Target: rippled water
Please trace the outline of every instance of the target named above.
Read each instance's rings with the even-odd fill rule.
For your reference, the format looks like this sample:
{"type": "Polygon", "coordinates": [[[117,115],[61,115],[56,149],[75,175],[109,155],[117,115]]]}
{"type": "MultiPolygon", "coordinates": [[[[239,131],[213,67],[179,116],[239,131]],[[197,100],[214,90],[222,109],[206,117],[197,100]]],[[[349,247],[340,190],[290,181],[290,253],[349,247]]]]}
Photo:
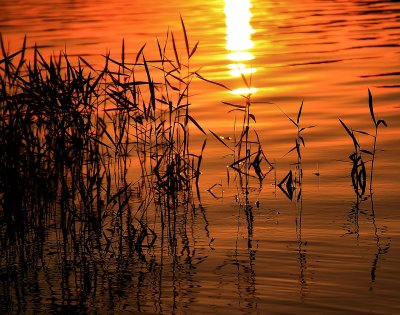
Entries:
{"type": "MultiPolygon", "coordinates": [[[[161,265],[158,258],[145,264],[129,259],[114,258],[91,265],[59,261],[59,248],[49,240],[41,263],[34,266],[1,266],[1,309],[11,313],[28,312],[123,312],[194,314],[200,313],[267,314],[398,314],[400,310],[400,236],[399,193],[400,117],[400,2],[394,1],[225,1],[79,1],[2,1],[0,10],[0,32],[12,49],[17,49],[26,33],[30,45],[36,43],[49,54],[66,49],[69,55],[82,55],[95,64],[102,65],[101,53],[121,54],[122,37],[132,59],[144,43],[146,54],[151,56],[156,48],[155,37],[164,38],[169,27],[181,41],[180,50],[184,50],[179,14],[183,16],[191,44],[200,43],[191,67],[200,67],[203,77],[221,82],[234,90],[244,88],[243,79],[232,71],[239,67],[250,76],[254,90],[252,110],[257,119],[256,127],[270,160],[277,160],[277,180],[284,177],[294,160],[292,154],[284,155],[292,146],[296,131],[281,110],[294,118],[304,98],[303,125],[317,125],[305,134],[306,146],[303,150],[304,176],[302,203],[291,202],[273,186],[274,176],[268,176],[260,190],[256,182],[250,187],[254,224],[250,232],[247,215],[235,200],[236,190],[227,184],[226,167],[229,162],[228,151],[210,135],[206,149],[202,181],[202,207],[195,211],[192,225],[186,227],[191,237],[191,264],[183,252],[179,261],[169,261],[167,252],[161,265]],[[373,131],[368,108],[368,88],[372,90],[376,116],[386,120],[388,128],[380,130],[377,155],[373,198],[357,199],[351,186],[350,165],[345,162],[352,149],[352,144],[337,118],[341,118],[355,129],[373,131]],[[224,186],[224,193],[217,185],[212,194],[206,190],[216,183],[224,186]],[[317,167],[321,175],[316,177],[317,167]]],[[[226,137],[233,135],[233,115],[221,101],[240,103],[241,97],[199,80],[191,86],[193,114],[203,127],[226,137]]],[[[361,139],[369,149],[373,142],[360,135],[361,139]]]]}

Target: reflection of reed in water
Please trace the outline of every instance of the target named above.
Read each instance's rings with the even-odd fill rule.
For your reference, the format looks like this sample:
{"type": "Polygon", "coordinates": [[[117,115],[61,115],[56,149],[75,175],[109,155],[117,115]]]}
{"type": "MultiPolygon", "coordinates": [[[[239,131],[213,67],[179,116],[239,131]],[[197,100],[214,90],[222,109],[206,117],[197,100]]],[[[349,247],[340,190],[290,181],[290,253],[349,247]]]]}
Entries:
{"type": "Polygon", "coordinates": [[[296,234],[298,249],[297,247],[298,257],[299,273],[300,289],[300,293],[302,297],[304,297],[308,288],[307,277],[307,241],[304,241],[302,235],[302,227],[303,205],[303,196],[300,196],[296,203],[296,234]]]}
{"type": "Polygon", "coordinates": [[[382,256],[388,253],[390,246],[390,238],[384,238],[383,236],[387,229],[386,227],[380,227],[377,223],[376,215],[374,205],[373,194],[361,198],[356,194],[356,201],[353,203],[348,215],[347,223],[343,225],[343,229],[346,231],[346,235],[355,235],[357,242],[359,242],[361,233],[360,228],[360,223],[362,226],[362,219],[365,218],[371,220],[372,225],[373,229],[373,236],[376,246],[376,252],[372,261],[370,274],[371,278],[371,282],[370,289],[372,290],[377,277],[378,264],[382,260],[382,256]],[[369,210],[366,205],[362,205],[369,199],[370,201],[369,206],[369,210]]]}
{"type": "Polygon", "coordinates": [[[370,289],[373,290],[373,284],[375,283],[377,276],[378,263],[382,260],[382,255],[387,254],[390,248],[390,239],[386,239],[386,240],[383,244],[382,239],[382,235],[386,230],[386,228],[377,226],[376,219],[375,211],[374,207],[373,194],[371,194],[370,199],[371,214],[370,215],[373,226],[376,245],[376,253],[371,265],[371,282],[370,289]]]}
{"type": "Polygon", "coordinates": [[[365,209],[361,207],[362,202],[366,200],[365,198],[363,199],[359,198],[356,194],[356,199],[352,204],[350,209],[347,214],[347,221],[342,227],[345,231],[347,235],[353,235],[355,236],[357,240],[359,240],[360,234],[360,216],[361,214],[361,218],[367,214],[366,210],[365,209]]]}
{"type": "Polygon", "coordinates": [[[218,285],[228,294],[229,290],[236,289],[236,293],[241,310],[245,313],[253,313],[257,308],[256,274],[254,266],[256,254],[257,251],[248,246],[248,242],[246,248],[240,248],[239,240],[240,238],[240,216],[238,216],[238,222],[234,253],[228,256],[221,265],[216,268],[216,272],[219,279],[218,285]],[[228,282],[226,282],[225,275],[230,282],[233,274],[236,276],[234,287],[230,287],[228,282]]]}

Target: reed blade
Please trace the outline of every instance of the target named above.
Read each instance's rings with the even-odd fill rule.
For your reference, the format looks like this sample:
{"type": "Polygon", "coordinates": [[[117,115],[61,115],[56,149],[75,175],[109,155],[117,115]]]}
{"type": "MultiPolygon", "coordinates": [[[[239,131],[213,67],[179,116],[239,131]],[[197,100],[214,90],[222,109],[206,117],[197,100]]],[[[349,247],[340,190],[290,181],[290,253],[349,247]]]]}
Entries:
{"type": "MultiPolygon", "coordinates": [[[[143,56],[143,52],[146,46],[146,42],[140,49],[137,54],[135,60],[135,64],[137,64],[139,59],[142,54],[143,56]]],[[[157,38],[158,48],[161,53],[161,49],[157,38]]],[[[161,58],[161,55],[160,56],[161,58]]]]}
{"type": "Polygon", "coordinates": [[[304,100],[302,100],[300,108],[298,114],[296,122],[297,120],[297,124],[299,124],[302,111],[304,100]]]}
{"type": "Polygon", "coordinates": [[[369,88],[368,90],[369,106],[370,114],[375,126],[377,126],[377,124],[374,113],[373,104],[373,100],[372,95],[369,88]]]}
{"type": "Polygon", "coordinates": [[[181,69],[181,64],[179,59],[179,55],[177,49],[174,36],[172,32],[171,31],[172,38],[173,48],[176,61],[178,65],[178,68],[181,69]]]}
{"type": "Polygon", "coordinates": [[[222,141],[220,137],[213,132],[214,131],[209,130],[214,137],[221,143],[226,147],[232,151],[235,151],[227,145],[224,141],[222,141]]]}
{"type": "Polygon", "coordinates": [[[184,35],[185,44],[187,53],[187,55],[190,59],[189,47],[189,45],[186,29],[182,16],[180,16],[181,23],[184,35]]]}
{"type": "Polygon", "coordinates": [[[338,118],[344,128],[348,134],[351,138],[354,144],[355,148],[360,147],[359,143],[358,142],[354,135],[355,134],[351,131],[350,130],[343,121],[339,118],[338,118]]]}

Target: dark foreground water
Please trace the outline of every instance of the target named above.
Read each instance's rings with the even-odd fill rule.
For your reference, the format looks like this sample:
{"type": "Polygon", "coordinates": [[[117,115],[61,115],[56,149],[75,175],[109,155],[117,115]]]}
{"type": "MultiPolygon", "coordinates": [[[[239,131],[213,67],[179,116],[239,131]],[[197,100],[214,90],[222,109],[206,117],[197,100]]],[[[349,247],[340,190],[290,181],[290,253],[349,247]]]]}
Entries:
{"type": "MultiPolygon", "coordinates": [[[[151,55],[155,47],[155,36],[163,38],[169,25],[182,40],[179,12],[184,19],[191,43],[200,42],[192,67],[202,67],[202,75],[230,86],[234,93],[229,94],[218,87],[198,81],[193,83],[191,102],[195,116],[203,127],[225,137],[233,137],[234,116],[221,101],[240,103],[244,85],[238,69],[252,77],[252,111],[257,118],[256,128],[270,160],[276,162],[277,171],[269,174],[260,187],[257,181],[251,181],[249,204],[246,208],[232,177],[227,182],[226,165],[230,163],[229,151],[209,134],[201,180],[201,202],[189,210],[182,206],[182,214],[175,223],[179,251],[171,253],[169,244],[158,243],[141,257],[118,255],[118,243],[110,245],[113,249],[102,253],[50,226],[44,231],[35,231],[34,236],[1,243],[0,274],[0,309],[2,313],[113,313],[238,314],[398,314],[400,310],[400,203],[399,198],[400,112],[400,3],[396,1],[269,1],[149,2],[147,1],[2,1],[0,11],[0,32],[12,49],[18,47],[26,33],[30,45],[36,43],[50,54],[65,49],[71,55],[81,55],[96,64],[103,64],[99,56],[109,50],[118,56],[123,38],[132,59],[145,42],[147,54],[151,55]],[[338,116],[355,129],[374,131],[368,108],[368,87],[373,92],[376,117],[386,119],[388,127],[380,129],[373,190],[357,198],[351,185],[351,165],[346,161],[352,149],[352,142],[338,121],[338,116]],[[297,131],[276,105],[291,116],[295,116],[302,99],[304,103],[302,124],[317,126],[305,133],[306,148],[302,149],[304,175],[301,198],[291,201],[273,183],[283,178],[296,160],[292,153],[285,155],[291,148],[297,131]]],[[[360,134],[359,139],[369,151],[372,146],[371,139],[360,134]]],[[[193,135],[194,141],[202,141],[203,135],[193,135]]],[[[183,40],[178,49],[184,50],[183,40]]]]}

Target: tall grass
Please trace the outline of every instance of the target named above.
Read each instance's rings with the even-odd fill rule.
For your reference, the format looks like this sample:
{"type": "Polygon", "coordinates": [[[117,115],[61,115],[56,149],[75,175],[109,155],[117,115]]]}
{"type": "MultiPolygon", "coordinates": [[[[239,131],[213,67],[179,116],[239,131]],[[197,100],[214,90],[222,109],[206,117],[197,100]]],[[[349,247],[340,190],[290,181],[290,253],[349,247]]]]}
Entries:
{"type": "MultiPolygon", "coordinates": [[[[237,189],[236,200],[239,205],[239,211],[243,211],[246,217],[248,241],[248,248],[252,249],[253,226],[254,222],[253,205],[249,198],[250,194],[250,182],[252,179],[258,181],[258,187],[256,191],[261,192],[263,181],[267,175],[271,172],[274,167],[265,154],[258,134],[255,128],[256,118],[252,111],[252,94],[250,93],[241,96],[244,104],[236,104],[229,102],[222,102],[230,108],[229,113],[234,113],[233,132],[233,137],[226,137],[220,136],[215,132],[210,130],[210,133],[224,146],[229,149],[232,162],[227,167],[227,176],[228,186],[232,180],[237,189]],[[233,171],[234,175],[232,177],[229,170],[233,171]]],[[[248,91],[252,91],[251,90],[251,77],[249,81],[242,73],[242,79],[248,91]]],[[[256,208],[260,207],[258,198],[255,202],[256,208]]],[[[229,90],[230,89],[222,85],[222,87],[229,90]]],[[[210,190],[214,187],[219,184],[215,184],[210,190]]],[[[218,83],[210,82],[219,85],[218,83]]]]}
{"type": "Polygon", "coordinates": [[[363,154],[371,157],[370,164],[371,162],[370,173],[370,183],[369,187],[372,194],[372,190],[374,167],[377,147],[378,129],[381,124],[387,128],[387,124],[383,119],[376,120],[374,111],[372,94],[368,88],[368,101],[370,116],[374,125],[374,133],[369,133],[365,131],[359,130],[354,130],[346,125],[339,117],[339,121],[350,137],[353,143],[354,151],[349,157],[352,163],[352,168],[351,172],[352,184],[356,194],[360,197],[364,195],[367,186],[366,181],[367,183],[366,163],[363,158],[363,154]],[[366,149],[361,148],[361,144],[355,135],[356,133],[365,135],[369,136],[373,138],[373,148],[371,151],[366,149]]]}
{"type": "MultiPolygon", "coordinates": [[[[146,46],[141,47],[135,57],[127,53],[123,42],[120,56],[104,55],[104,65],[97,69],[81,56],[76,60],[64,53],[46,58],[37,47],[28,50],[25,39],[20,50],[8,53],[1,37],[0,76],[0,270],[3,282],[21,291],[23,297],[28,293],[20,282],[10,277],[20,273],[16,268],[37,277],[36,267],[57,268],[61,284],[52,284],[61,290],[63,304],[55,307],[67,312],[85,312],[87,303],[98,287],[97,281],[103,281],[109,292],[108,300],[113,304],[113,295],[127,287],[118,269],[134,264],[147,270],[171,262],[175,274],[185,266],[192,266],[197,254],[193,248],[196,236],[200,232],[197,225],[203,221],[205,235],[211,239],[205,209],[200,203],[199,180],[206,140],[198,147],[193,146],[189,131],[194,128],[206,133],[190,113],[189,88],[193,79],[201,76],[190,69],[190,62],[199,44],[191,45],[182,20],[184,54],[179,53],[179,43],[171,31],[164,42],[157,40],[158,58],[146,59],[146,46]]],[[[12,300],[0,307],[6,313],[23,312],[27,304],[11,292],[2,295],[12,300]]],[[[110,305],[110,310],[114,310],[116,305],[110,305]]],[[[39,279],[35,286],[40,287],[39,279]]]]}
{"type": "Polygon", "coordinates": [[[18,257],[29,257],[31,248],[16,246],[20,239],[31,240],[39,237],[45,239],[54,232],[66,257],[119,257],[123,255],[135,255],[144,259],[156,244],[167,244],[169,252],[179,256],[182,249],[189,257],[191,212],[196,208],[195,196],[199,197],[198,187],[202,157],[206,144],[205,140],[200,148],[190,149],[190,127],[205,132],[190,113],[189,86],[198,74],[189,68],[190,61],[198,46],[191,46],[182,20],[183,35],[186,54],[180,56],[174,35],[169,32],[164,43],[157,41],[159,53],[157,60],[146,60],[144,45],[131,61],[127,56],[123,41],[120,59],[105,55],[102,69],[95,69],[83,56],[73,61],[65,52],[45,58],[37,47],[33,47],[32,58],[25,59],[28,50],[25,40],[20,50],[9,54],[1,37],[0,78],[0,222],[1,248],[22,251],[18,257]],[[130,169],[140,168],[140,175],[137,179],[129,175],[130,169]]]}
{"type": "Polygon", "coordinates": [[[303,134],[303,132],[316,126],[312,125],[305,127],[301,125],[301,118],[304,102],[302,101],[298,111],[296,119],[294,119],[289,116],[279,107],[278,108],[289,120],[296,128],[295,145],[284,155],[286,156],[292,152],[296,152],[296,161],[292,164],[295,165],[295,171],[293,176],[293,170],[289,170],[288,174],[281,180],[278,186],[285,195],[291,200],[297,187],[300,189],[297,195],[297,200],[300,200],[302,191],[303,172],[302,163],[302,159],[301,148],[305,146],[305,140],[303,134]]]}

